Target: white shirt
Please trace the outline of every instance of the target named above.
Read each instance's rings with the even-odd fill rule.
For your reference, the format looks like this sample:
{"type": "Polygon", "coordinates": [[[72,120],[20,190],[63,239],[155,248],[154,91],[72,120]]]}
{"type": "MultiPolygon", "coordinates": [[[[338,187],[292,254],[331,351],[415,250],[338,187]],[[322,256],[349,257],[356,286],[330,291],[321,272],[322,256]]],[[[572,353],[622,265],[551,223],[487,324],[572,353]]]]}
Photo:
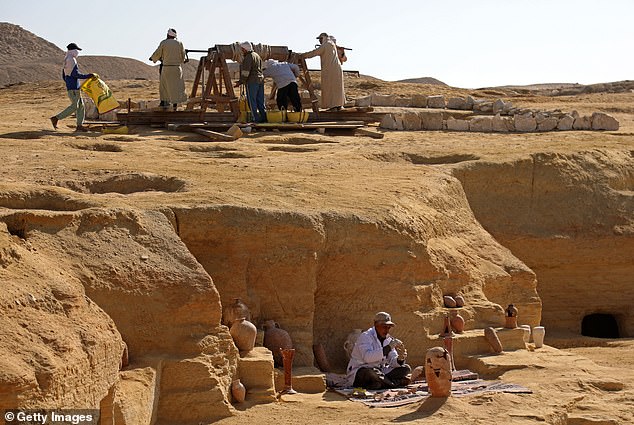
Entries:
{"type": "Polygon", "coordinates": [[[278,88],[282,88],[288,85],[293,82],[296,82],[296,76],[299,76],[300,72],[299,67],[295,64],[291,64],[283,62],[268,64],[263,71],[264,76],[273,78],[274,81],[278,88]]]}
{"type": "Polygon", "coordinates": [[[375,327],[371,327],[359,336],[351,353],[351,357],[347,369],[347,382],[348,386],[352,386],[358,369],[362,367],[379,368],[385,375],[400,365],[397,363],[398,354],[395,349],[391,349],[386,358],[383,354],[383,347],[389,345],[393,338],[388,334],[385,340],[381,343],[378,338],[375,327]]]}

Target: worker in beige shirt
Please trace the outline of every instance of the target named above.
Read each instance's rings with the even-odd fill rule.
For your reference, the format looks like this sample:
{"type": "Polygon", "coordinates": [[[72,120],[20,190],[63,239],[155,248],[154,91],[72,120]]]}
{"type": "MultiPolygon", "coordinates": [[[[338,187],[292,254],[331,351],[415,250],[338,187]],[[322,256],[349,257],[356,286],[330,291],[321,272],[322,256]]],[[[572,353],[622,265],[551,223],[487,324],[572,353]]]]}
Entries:
{"type": "Polygon", "coordinates": [[[185,85],[181,65],[187,61],[183,44],[177,40],[177,35],[176,30],[170,28],[167,33],[167,38],[161,42],[156,50],[149,59],[155,63],[160,60],[160,85],[159,90],[161,103],[160,106],[166,109],[171,104],[176,111],[178,103],[182,103],[187,101],[187,96],[185,92],[185,85]]]}

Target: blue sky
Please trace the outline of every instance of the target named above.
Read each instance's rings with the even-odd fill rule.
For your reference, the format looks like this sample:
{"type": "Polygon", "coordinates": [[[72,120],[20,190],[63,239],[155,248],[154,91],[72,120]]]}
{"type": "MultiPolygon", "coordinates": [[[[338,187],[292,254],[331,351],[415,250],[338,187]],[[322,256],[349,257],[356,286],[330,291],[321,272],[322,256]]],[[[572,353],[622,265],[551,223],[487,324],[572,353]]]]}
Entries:
{"type": "MultiPolygon", "coordinates": [[[[323,31],[336,36],[339,44],[353,49],[344,68],[386,80],[432,76],[455,87],[472,88],[512,84],[555,83],[577,83],[586,84],[634,79],[634,0],[453,0],[313,1],[214,1],[178,0],[79,2],[74,3],[25,0],[0,0],[0,21],[14,23],[61,47],[72,41],[80,45],[85,55],[112,55],[134,58],[146,62],[169,27],[175,27],[187,49],[206,49],[214,45],[247,40],[257,43],[287,46],[294,51],[303,52],[313,48],[318,34],[323,31]]],[[[319,68],[319,59],[310,59],[308,67],[319,68]]]]}

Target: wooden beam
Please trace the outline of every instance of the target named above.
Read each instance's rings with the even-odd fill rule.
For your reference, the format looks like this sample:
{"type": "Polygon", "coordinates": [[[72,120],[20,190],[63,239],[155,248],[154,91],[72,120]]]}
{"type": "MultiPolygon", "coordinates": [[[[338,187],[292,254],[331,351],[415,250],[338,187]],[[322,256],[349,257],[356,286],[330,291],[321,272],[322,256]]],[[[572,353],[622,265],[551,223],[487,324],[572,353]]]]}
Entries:
{"type": "Polygon", "coordinates": [[[232,136],[230,136],[226,134],[216,132],[209,130],[198,128],[194,128],[192,131],[196,133],[204,136],[212,140],[217,141],[233,141],[236,139],[232,136]]]}

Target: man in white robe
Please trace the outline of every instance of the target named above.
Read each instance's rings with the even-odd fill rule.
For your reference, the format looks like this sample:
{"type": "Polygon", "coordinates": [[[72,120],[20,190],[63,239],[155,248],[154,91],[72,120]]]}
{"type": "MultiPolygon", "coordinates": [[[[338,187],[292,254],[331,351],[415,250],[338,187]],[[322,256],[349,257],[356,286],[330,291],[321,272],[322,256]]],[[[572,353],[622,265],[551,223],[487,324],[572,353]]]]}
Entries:
{"type": "Polygon", "coordinates": [[[162,107],[167,108],[171,104],[174,110],[178,109],[176,104],[186,102],[188,97],[185,92],[185,85],[181,66],[186,60],[185,50],[183,44],[176,39],[177,35],[176,30],[170,28],[167,34],[167,38],[161,42],[156,50],[149,59],[155,63],[161,60],[159,93],[162,107]]]}
{"type": "Polygon", "coordinates": [[[332,110],[339,110],[345,105],[345,95],[344,88],[343,73],[336,45],[332,38],[326,33],[321,33],[317,38],[321,43],[319,47],[309,52],[301,54],[305,58],[311,58],[316,56],[320,56],[321,66],[321,108],[332,110]]]}

